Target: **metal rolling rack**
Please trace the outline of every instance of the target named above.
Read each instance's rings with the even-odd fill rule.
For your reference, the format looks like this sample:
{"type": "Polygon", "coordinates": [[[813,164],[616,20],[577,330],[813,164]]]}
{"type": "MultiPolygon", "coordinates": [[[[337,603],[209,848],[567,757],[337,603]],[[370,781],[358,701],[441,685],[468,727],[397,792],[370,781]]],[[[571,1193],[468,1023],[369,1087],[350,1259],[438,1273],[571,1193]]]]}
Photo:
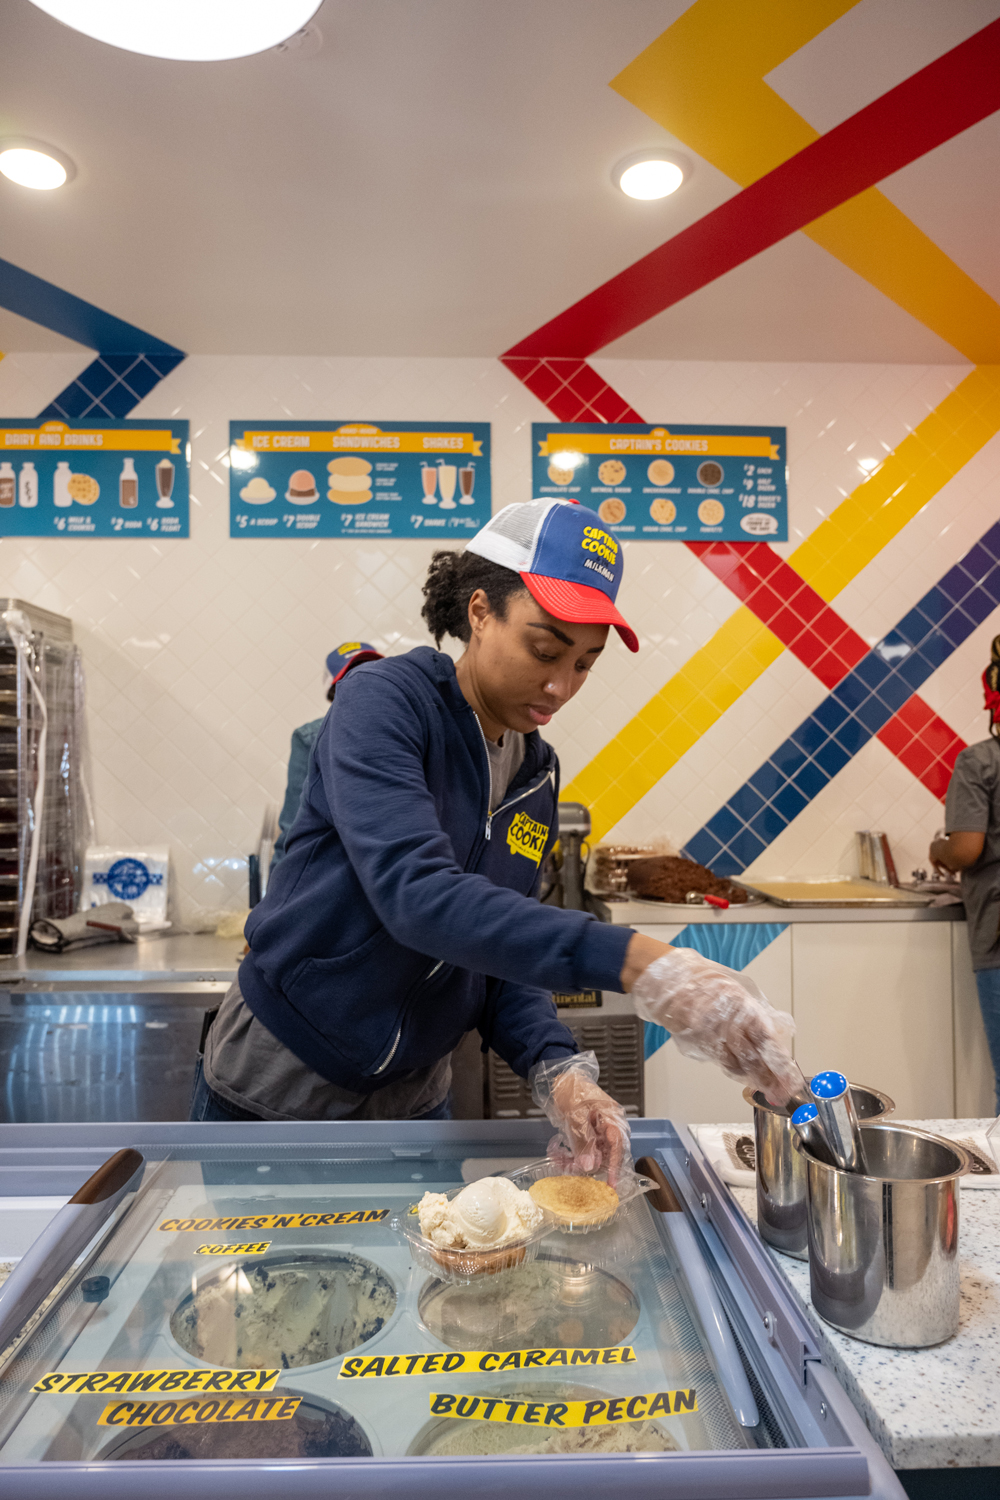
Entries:
{"type": "Polygon", "coordinates": [[[10,607],[23,611],[32,627],[30,665],[17,652],[5,627],[0,622],[0,956],[14,953],[33,832],[33,799],[36,785],[40,714],[26,674],[31,670],[47,704],[49,723],[45,772],[46,794],[33,915],[63,917],[75,911],[81,883],[83,850],[89,839],[89,819],[83,781],[83,682],[80,652],[73,642],[71,620],[20,600],[0,598],[0,613],[10,607]]]}

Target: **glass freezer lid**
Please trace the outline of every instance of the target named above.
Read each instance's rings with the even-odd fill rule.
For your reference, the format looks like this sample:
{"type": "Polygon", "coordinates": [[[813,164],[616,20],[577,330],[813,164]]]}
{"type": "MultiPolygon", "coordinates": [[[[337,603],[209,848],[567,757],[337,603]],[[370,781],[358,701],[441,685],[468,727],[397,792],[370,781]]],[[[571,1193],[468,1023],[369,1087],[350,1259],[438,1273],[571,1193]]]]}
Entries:
{"type": "Polygon", "coordinates": [[[460,1285],[437,1277],[416,1263],[390,1221],[427,1191],[446,1191],[498,1168],[459,1148],[430,1159],[340,1160],[317,1148],[241,1154],[203,1149],[196,1159],[147,1160],[141,1188],[61,1287],[48,1311],[0,1372],[0,1467],[66,1461],[367,1458],[692,1453],[770,1446],[764,1423],[750,1430],[737,1419],[687,1276],[660,1214],[641,1197],[624,1207],[611,1225],[586,1234],[552,1233],[540,1241],[536,1258],[460,1285]]]}

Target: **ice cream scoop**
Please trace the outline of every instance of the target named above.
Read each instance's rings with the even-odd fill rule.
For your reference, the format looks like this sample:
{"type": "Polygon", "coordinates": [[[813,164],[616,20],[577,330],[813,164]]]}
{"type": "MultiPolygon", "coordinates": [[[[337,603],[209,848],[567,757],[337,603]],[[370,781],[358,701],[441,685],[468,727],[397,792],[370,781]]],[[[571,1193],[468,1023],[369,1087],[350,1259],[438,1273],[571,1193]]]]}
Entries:
{"type": "Polygon", "coordinates": [[[442,1248],[493,1249],[523,1239],[543,1222],[543,1213],[527,1193],[519,1189],[506,1177],[488,1177],[468,1185],[451,1200],[444,1194],[426,1192],[418,1205],[421,1232],[425,1239],[442,1248]]]}

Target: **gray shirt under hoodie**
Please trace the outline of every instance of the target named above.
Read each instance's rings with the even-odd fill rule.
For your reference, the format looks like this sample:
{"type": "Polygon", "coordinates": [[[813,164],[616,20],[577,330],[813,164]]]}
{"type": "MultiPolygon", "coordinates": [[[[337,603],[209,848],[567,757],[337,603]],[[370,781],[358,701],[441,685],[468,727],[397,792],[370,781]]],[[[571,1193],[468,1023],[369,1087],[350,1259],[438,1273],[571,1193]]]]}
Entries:
{"type": "Polygon", "coordinates": [[[992,737],[967,748],[958,756],[946,797],[946,832],[979,832],[985,835],[982,853],[974,864],[961,872],[961,884],[973,970],[1000,968],[1000,941],[997,934],[1000,921],[1000,741],[992,737]]]}
{"type": "MultiPolygon", "coordinates": [[[[414,1118],[440,1106],[452,1083],[450,1054],[428,1067],[416,1070],[367,1096],[342,1089],[314,1071],[272,1035],[243,1001],[237,981],[228,990],[206,1040],[203,1072],[211,1089],[232,1104],[268,1120],[374,1120],[414,1118]]],[[[490,811],[497,810],[524,759],[524,737],[518,732],[507,730],[498,744],[487,740],[491,779],[490,811]]]]}

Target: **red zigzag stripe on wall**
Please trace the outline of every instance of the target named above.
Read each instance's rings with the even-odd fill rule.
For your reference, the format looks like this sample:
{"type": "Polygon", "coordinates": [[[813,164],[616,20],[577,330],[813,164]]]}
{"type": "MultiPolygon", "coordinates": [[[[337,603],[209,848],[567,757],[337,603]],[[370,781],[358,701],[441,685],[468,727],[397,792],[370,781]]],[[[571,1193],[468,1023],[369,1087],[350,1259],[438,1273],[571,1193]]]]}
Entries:
{"type": "Polygon", "coordinates": [[[590,355],[930,151],[1000,108],[1000,19],[922,69],[582,299],[507,351],[508,356],[565,357],[590,355]]]}

